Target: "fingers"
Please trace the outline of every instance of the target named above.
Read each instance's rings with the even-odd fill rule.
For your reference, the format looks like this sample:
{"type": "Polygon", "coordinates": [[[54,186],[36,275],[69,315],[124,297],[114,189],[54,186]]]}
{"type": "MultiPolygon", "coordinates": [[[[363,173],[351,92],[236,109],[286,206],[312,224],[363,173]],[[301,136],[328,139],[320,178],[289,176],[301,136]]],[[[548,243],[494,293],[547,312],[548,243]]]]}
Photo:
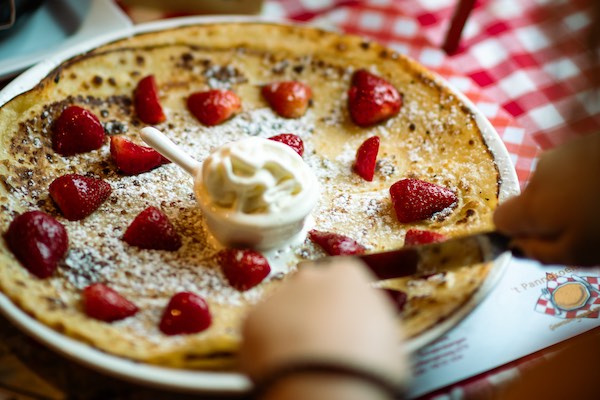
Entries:
{"type": "Polygon", "coordinates": [[[494,214],[494,223],[499,231],[507,235],[512,237],[524,235],[529,228],[530,230],[531,223],[527,223],[530,216],[528,209],[522,196],[510,198],[510,199],[499,205],[494,214]]]}
{"type": "Polygon", "coordinates": [[[599,243],[595,236],[586,235],[577,230],[573,229],[565,232],[555,238],[545,239],[537,237],[521,237],[513,239],[512,244],[520,250],[526,257],[534,259],[544,264],[557,264],[566,265],[589,266],[597,265],[600,260],[600,256],[597,251],[599,243]]]}
{"type": "Polygon", "coordinates": [[[564,248],[564,246],[560,240],[543,240],[533,237],[522,237],[513,239],[512,244],[520,250],[525,257],[534,259],[544,264],[568,264],[569,257],[566,255],[568,250],[564,248]]]}
{"type": "Polygon", "coordinates": [[[522,195],[512,198],[506,201],[498,207],[494,214],[494,223],[499,231],[511,237],[534,236],[541,238],[556,238],[564,228],[563,221],[563,215],[555,212],[543,202],[538,201],[526,188],[522,195]]]}

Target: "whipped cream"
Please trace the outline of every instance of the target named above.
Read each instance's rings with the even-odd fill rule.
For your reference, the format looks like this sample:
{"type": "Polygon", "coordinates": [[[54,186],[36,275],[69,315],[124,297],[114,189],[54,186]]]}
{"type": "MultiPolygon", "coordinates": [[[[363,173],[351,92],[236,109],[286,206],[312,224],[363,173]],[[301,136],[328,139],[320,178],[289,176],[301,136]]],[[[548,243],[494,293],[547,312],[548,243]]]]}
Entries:
{"type": "Polygon", "coordinates": [[[225,245],[244,246],[266,249],[281,245],[301,232],[306,218],[317,202],[318,194],[318,184],[314,173],[297,153],[287,145],[268,139],[252,137],[238,141],[229,143],[219,148],[205,159],[194,180],[194,189],[196,197],[204,213],[209,229],[217,239],[225,245]]]}
{"type": "Polygon", "coordinates": [[[248,214],[273,214],[284,210],[294,203],[297,196],[301,195],[311,183],[302,159],[286,145],[270,140],[258,138],[252,138],[241,141],[230,143],[221,147],[207,158],[202,164],[202,187],[196,189],[201,191],[205,189],[212,203],[219,207],[236,212],[248,214]]]}

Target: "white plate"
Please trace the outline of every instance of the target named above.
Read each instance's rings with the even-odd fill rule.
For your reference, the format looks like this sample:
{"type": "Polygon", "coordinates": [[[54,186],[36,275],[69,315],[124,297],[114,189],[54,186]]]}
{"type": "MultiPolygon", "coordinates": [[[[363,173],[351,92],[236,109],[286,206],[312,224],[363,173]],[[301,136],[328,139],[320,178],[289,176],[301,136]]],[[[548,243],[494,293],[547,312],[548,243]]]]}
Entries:
{"type": "Polygon", "coordinates": [[[91,38],[104,33],[132,27],[132,23],[120,8],[116,6],[113,0],[65,0],[57,1],[51,0],[45,2],[37,9],[29,15],[25,15],[18,25],[11,29],[10,36],[0,38],[0,79],[12,76],[16,74],[63,49],[70,48],[91,38]]]}
{"type": "MultiPolygon", "coordinates": [[[[232,394],[246,392],[250,387],[250,383],[246,377],[239,373],[180,370],[138,363],[102,352],[81,342],[74,340],[55,331],[33,319],[10,301],[7,297],[0,293],[0,311],[12,322],[22,330],[68,358],[102,372],[130,381],[149,386],[181,391],[227,393],[232,394]]],[[[62,62],[75,55],[94,48],[102,44],[139,33],[161,30],[185,25],[220,22],[266,21],[262,18],[239,16],[214,17],[180,18],[143,24],[103,35],[77,44],[43,61],[25,72],[0,91],[0,106],[21,93],[31,88],[62,62]]],[[[493,153],[499,168],[501,180],[500,201],[519,192],[518,180],[509,155],[499,136],[491,124],[475,107],[469,99],[438,76],[440,84],[447,86],[474,112],[477,122],[490,149],[493,153]]],[[[493,288],[504,271],[510,259],[510,255],[506,254],[498,259],[492,272],[483,285],[477,292],[460,310],[444,321],[421,335],[408,341],[405,346],[412,352],[421,348],[437,338],[454,326],[474,308],[493,288]]]]}

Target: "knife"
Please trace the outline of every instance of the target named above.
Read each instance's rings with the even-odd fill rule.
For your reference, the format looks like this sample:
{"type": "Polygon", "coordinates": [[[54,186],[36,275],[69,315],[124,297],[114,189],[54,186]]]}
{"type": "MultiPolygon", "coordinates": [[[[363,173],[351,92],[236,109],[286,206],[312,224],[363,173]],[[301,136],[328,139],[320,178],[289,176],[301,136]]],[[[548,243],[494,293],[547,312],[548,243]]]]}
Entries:
{"type": "Polygon", "coordinates": [[[471,265],[492,261],[505,252],[509,251],[510,238],[498,232],[492,231],[454,238],[439,242],[421,245],[409,246],[389,251],[359,255],[355,256],[364,262],[379,280],[402,277],[416,274],[427,275],[471,265]]]}

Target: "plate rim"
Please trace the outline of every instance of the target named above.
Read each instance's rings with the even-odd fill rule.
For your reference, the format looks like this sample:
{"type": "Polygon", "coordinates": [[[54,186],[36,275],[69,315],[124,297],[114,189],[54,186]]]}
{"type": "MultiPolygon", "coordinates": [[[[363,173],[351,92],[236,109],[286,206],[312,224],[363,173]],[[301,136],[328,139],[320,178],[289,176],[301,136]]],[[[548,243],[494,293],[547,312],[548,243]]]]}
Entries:
{"type": "MultiPolygon", "coordinates": [[[[83,342],[78,341],[60,333],[33,318],[23,311],[4,294],[0,291],[0,312],[24,333],[32,336],[43,344],[73,361],[86,365],[92,369],[115,377],[146,386],[183,392],[205,393],[238,394],[247,392],[251,387],[251,381],[241,373],[233,372],[176,369],[142,363],[104,352],[83,342]]],[[[233,15],[184,17],[148,22],[101,35],[74,45],[61,51],[29,68],[0,90],[0,107],[15,97],[31,89],[43,78],[65,60],[116,40],[123,39],[139,34],[192,25],[217,23],[254,22],[276,23],[291,25],[310,25],[278,18],[259,16],[233,15]]],[[[433,71],[427,70],[435,76],[438,83],[447,88],[465,104],[473,114],[488,148],[493,154],[500,176],[500,202],[520,191],[517,175],[506,146],[491,123],[467,96],[433,71]]],[[[405,351],[413,353],[429,344],[446,333],[468,315],[491,291],[504,273],[511,259],[510,254],[504,254],[495,261],[494,267],[477,292],[457,311],[431,329],[415,338],[407,340],[404,344],[405,351]]]]}

